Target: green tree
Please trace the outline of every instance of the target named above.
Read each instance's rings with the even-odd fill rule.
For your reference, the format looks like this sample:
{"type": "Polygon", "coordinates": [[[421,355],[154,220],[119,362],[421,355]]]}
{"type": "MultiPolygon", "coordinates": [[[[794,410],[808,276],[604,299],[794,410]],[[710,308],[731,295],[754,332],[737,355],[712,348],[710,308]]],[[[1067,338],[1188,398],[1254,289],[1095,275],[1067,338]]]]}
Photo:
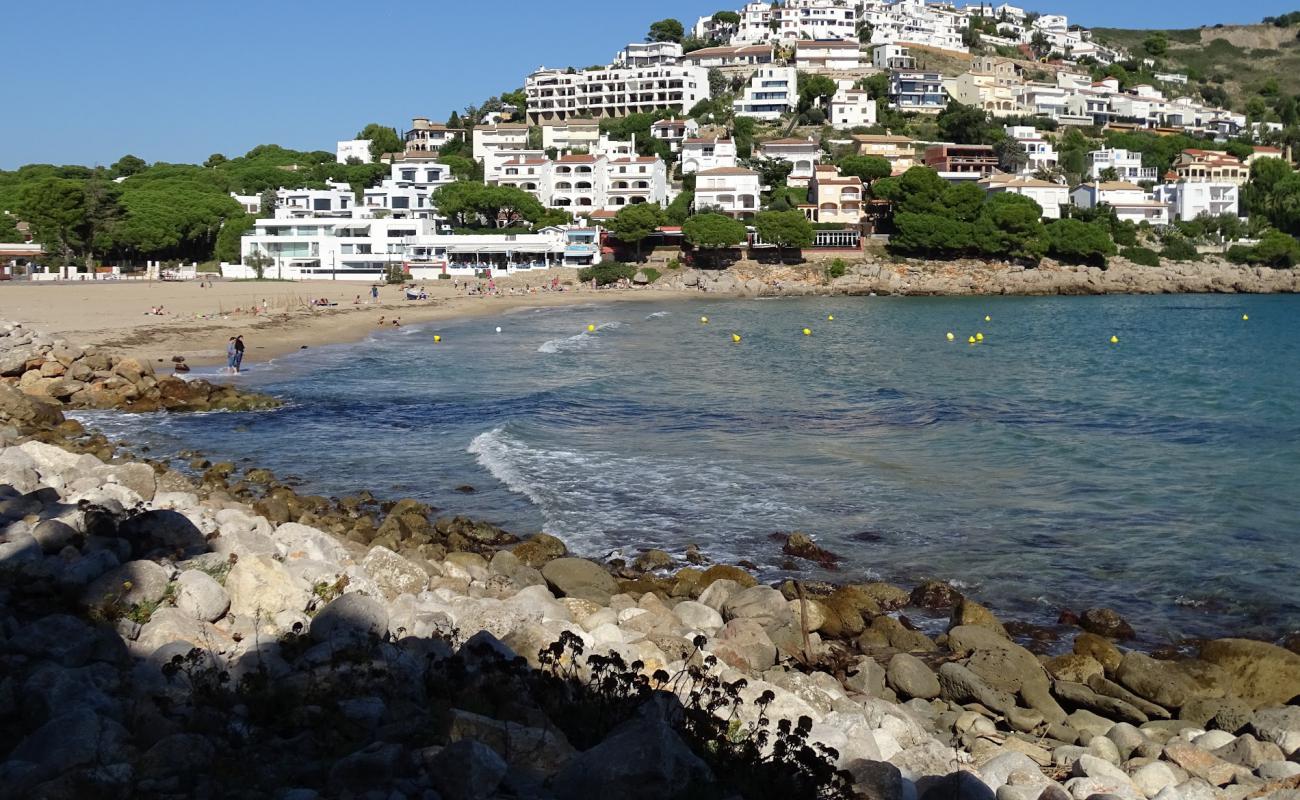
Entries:
{"type": "Polygon", "coordinates": [[[4,212],[0,212],[0,242],[7,243],[23,242],[24,238],[17,228],[17,220],[11,215],[4,212]]]}
{"type": "Polygon", "coordinates": [[[874,100],[888,99],[889,93],[889,77],[887,73],[881,72],[870,76],[859,81],[857,85],[860,89],[867,91],[870,98],[874,100]]]}
{"type": "Polygon", "coordinates": [[[1003,192],[991,195],[984,203],[973,227],[974,244],[983,253],[990,256],[1005,258],[1037,260],[1047,251],[1046,232],[1041,219],[1042,210],[1038,203],[1029,198],[1016,194],[1003,192]]]}
{"type": "Polygon", "coordinates": [[[798,112],[804,115],[814,108],[824,110],[825,105],[836,92],[839,86],[827,75],[797,72],[798,112]]]}
{"type": "Polygon", "coordinates": [[[607,223],[607,229],[623,243],[635,246],[637,262],[642,261],[641,248],[643,241],[657,230],[664,221],[663,212],[657,204],[640,203],[626,206],[618,211],[615,217],[607,223]]]}
{"type": "Polygon", "coordinates": [[[217,237],[212,257],[219,262],[236,263],[240,260],[241,246],[241,237],[253,229],[256,217],[246,214],[232,216],[225,220],[217,237]]]}
{"type": "Polygon", "coordinates": [[[779,254],[783,255],[785,250],[808,247],[813,244],[815,235],[812,225],[803,213],[797,210],[787,211],[763,211],[755,215],[754,224],[758,236],[765,241],[776,246],[779,254]]]}
{"type": "Polygon", "coordinates": [[[992,140],[993,129],[989,122],[988,114],[981,109],[953,101],[937,116],[936,120],[940,135],[944,141],[960,144],[984,144],[992,140]]]}
{"type": "Polygon", "coordinates": [[[86,200],[82,183],[73,179],[59,178],[48,178],[22,186],[18,196],[18,215],[29,223],[34,239],[45,247],[48,253],[60,255],[66,261],[70,261],[85,246],[86,200]]]}
{"type": "Polygon", "coordinates": [[[749,161],[749,166],[759,173],[761,183],[773,190],[785,186],[788,178],[793,169],[793,163],[784,159],[762,158],[754,158],[749,161]]]}
{"type": "Polygon", "coordinates": [[[1055,258],[1065,261],[1104,265],[1107,258],[1116,254],[1116,247],[1106,226],[1101,224],[1087,223],[1073,219],[1058,219],[1046,225],[1047,252],[1055,258]]]}
{"type": "Polygon", "coordinates": [[[738,117],[734,119],[732,128],[733,136],[739,158],[749,158],[752,154],[756,125],[756,121],[750,117],[738,117]]]}
{"type": "Polygon", "coordinates": [[[1142,45],[1147,54],[1155,58],[1159,58],[1165,56],[1168,51],[1168,36],[1162,32],[1158,31],[1149,35],[1143,40],[1142,45]]]}
{"type": "Polygon", "coordinates": [[[672,18],[667,18],[651,24],[646,38],[647,42],[670,42],[681,43],[685,35],[684,26],[680,21],[672,18]]]}
{"type": "Polygon", "coordinates": [[[203,166],[207,168],[214,168],[222,164],[226,163],[228,159],[222,153],[213,153],[204,162],[203,166]]]}
{"type": "Polygon", "coordinates": [[[972,223],[938,213],[923,213],[901,212],[894,215],[895,232],[890,239],[890,248],[905,253],[950,256],[965,254],[974,250],[974,232],[972,223]]]}
{"type": "Polygon", "coordinates": [[[701,252],[701,255],[712,261],[717,258],[717,251],[734,247],[744,242],[747,237],[747,232],[744,224],[726,215],[714,213],[702,213],[689,217],[683,224],[683,235],[686,241],[701,252]]]}
{"type": "Polygon", "coordinates": [[[728,10],[723,10],[713,13],[712,20],[716,23],[728,25],[739,25],[741,18],[737,12],[728,10]]]}
{"type": "Polygon", "coordinates": [[[873,192],[879,198],[891,201],[898,212],[918,214],[943,213],[943,197],[949,186],[934,170],[926,167],[918,166],[911,168],[899,177],[880,179],[873,185],[873,192]]]}
{"type": "Polygon", "coordinates": [[[998,160],[999,169],[1007,173],[1018,174],[1028,163],[1028,155],[1019,142],[1008,137],[1002,137],[993,143],[994,153],[998,160]]]}
{"type": "Polygon", "coordinates": [[[863,21],[857,24],[857,35],[859,43],[866,45],[870,44],[874,33],[874,28],[870,22],[863,21]]]}
{"type": "Polygon", "coordinates": [[[879,179],[889,177],[892,172],[892,166],[888,160],[878,156],[848,155],[836,161],[842,175],[860,178],[865,185],[870,185],[879,179]]]}
{"type": "Polygon", "coordinates": [[[694,198],[694,192],[689,189],[682,189],[665,210],[665,219],[668,224],[675,225],[683,225],[690,215],[690,211],[694,198]]]}
{"type": "Polygon", "coordinates": [[[1295,238],[1280,231],[1269,231],[1263,235],[1254,247],[1254,260],[1258,263],[1277,268],[1288,268],[1293,267],[1300,262],[1300,243],[1295,238]]]}
{"type": "Polygon", "coordinates": [[[726,93],[729,86],[729,81],[726,75],[719,69],[715,67],[709,69],[707,73],[710,91],[710,97],[717,98],[726,93]]]}
{"type": "Polygon", "coordinates": [[[278,199],[277,192],[275,189],[269,188],[261,192],[259,199],[259,216],[264,219],[273,218],[278,199]]]}
{"type": "Polygon", "coordinates": [[[113,177],[128,177],[136,174],[146,169],[148,165],[144,160],[133,155],[128,154],[124,156],[116,162],[110,167],[110,171],[113,177]]]}
{"type": "Polygon", "coordinates": [[[373,161],[379,161],[382,154],[404,152],[405,144],[398,135],[395,129],[375,123],[370,123],[361,130],[355,138],[369,140],[369,150],[373,161]]]}

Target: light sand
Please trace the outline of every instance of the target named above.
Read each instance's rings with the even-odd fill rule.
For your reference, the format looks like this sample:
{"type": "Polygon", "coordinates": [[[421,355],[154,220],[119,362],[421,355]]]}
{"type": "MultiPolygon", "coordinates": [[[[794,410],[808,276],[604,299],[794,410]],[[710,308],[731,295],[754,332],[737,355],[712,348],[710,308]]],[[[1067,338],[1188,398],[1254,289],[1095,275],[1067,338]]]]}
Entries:
{"type": "Polygon", "coordinates": [[[226,344],[231,336],[243,334],[247,347],[246,361],[265,360],[307,347],[360,340],[377,328],[378,319],[399,317],[403,325],[457,317],[500,313],[514,308],[550,306],[597,301],[649,300],[684,297],[679,292],[640,288],[617,290],[566,287],[566,292],[509,295],[509,289],[540,285],[554,277],[575,284],[576,270],[560,269],[510,277],[497,282],[502,293],[494,296],[467,296],[443,280],[422,282],[431,297],[425,301],[407,301],[400,286],[382,286],[377,304],[369,304],[370,283],[348,282],[215,281],[210,288],[199,288],[199,281],[153,282],[0,283],[0,320],[17,321],[49,335],[143,359],[169,361],[178,354],[195,366],[224,363],[226,344]],[[313,308],[308,303],[321,297],[339,305],[327,308],[313,308]],[[159,305],[167,312],[159,317],[147,312],[159,305]]]}

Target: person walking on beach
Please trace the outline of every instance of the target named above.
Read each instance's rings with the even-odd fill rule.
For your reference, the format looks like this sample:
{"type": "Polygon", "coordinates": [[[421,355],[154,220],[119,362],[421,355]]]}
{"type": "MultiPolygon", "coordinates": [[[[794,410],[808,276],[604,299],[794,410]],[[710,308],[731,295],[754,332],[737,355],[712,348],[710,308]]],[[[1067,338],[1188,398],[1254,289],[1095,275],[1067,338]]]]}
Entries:
{"type": "Polygon", "coordinates": [[[230,337],[227,348],[227,372],[232,373],[237,372],[236,361],[237,356],[236,343],[236,337],[230,337]]]}
{"type": "Polygon", "coordinates": [[[242,365],[242,360],[244,356],[245,346],[241,335],[235,337],[234,342],[235,355],[234,366],[234,370],[236,373],[240,372],[242,365]]]}
{"type": "Polygon", "coordinates": [[[371,290],[371,294],[372,302],[377,304],[379,292],[377,285],[372,285],[371,290]]]}

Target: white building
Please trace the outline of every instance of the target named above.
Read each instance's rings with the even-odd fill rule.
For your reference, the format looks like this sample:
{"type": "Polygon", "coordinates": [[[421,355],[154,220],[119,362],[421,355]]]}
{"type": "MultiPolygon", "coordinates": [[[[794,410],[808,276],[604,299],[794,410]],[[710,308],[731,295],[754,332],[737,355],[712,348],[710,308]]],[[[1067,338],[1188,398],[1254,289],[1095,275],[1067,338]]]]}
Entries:
{"type": "Polygon", "coordinates": [[[1056,119],[1067,113],[1067,90],[1057,85],[1038,82],[1028,82],[1017,88],[1017,103],[1028,114],[1043,116],[1056,119]]]}
{"type": "Polygon", "coordinates": [[[494,153],[520,151],[527,148],[528,140],[528,125],[523,123],[501,123],[494,125],[480,125],[474,128],[472,153],[474,158],[485,163],[494,153]]]}
{"type": "Polygon", "coordinates": [[[569,154],[551,160],[538,152],[502,159],[488,179],[489,183],[512,186],[534,194],[543,205],[580,214],[601,210],[617,210],[626,205],[641,203],[669,204],[672,197],[665,161],[657,157],[609,156],[601,153],[569,154]]]}
{"type": "Polygon", "coordinates": [[[758,45],[724,46],[712,47],[694,51],[683,56],[681,64],[709,68],[748,67],[772,64],[774,60],[774,46],[770,44],[760,44],[758,45]]]}
{"type": "Polygon", "coordinates": [[[795,43],[795,65],[798,70],[813,73],[822,73],[847,72],[859,70],[861,66],[861,54],[857,40],[804,40],[795,43]]]}
{"type": "Polygon", "coordinates": [[[756,171],[738,167],[710,169],[697,174],[694,207],[697,212],[714,211],[738,217],[747,217],[756,213],[761,208],[761,178],[756,171]]]}
{"type": "Polygon", "coordinates": [[[673,152],[679,151],[684,140],[697,136],[700,130],[698,122],[693,119],[686,118],[661,120],[654,122],[651,127],[651,135],[654,139],[667,142],[673,152]]]}
{"type": "Polygon", "coordinates": [[[797,70],[792,67],[781,67],[765,66],[756,70],[742,93],[734,102],[734,112],[736,116],[746,116],[768,121],[778,120],[783,115],[796,109],[798,96],[797,85],[797,70]]]}
{"type": "Polygon", "coordinates": [[[636,68],[678,64],[683,54],[683,49],[681,44],[673,42],[640,42],[629,44],[615,56],[611,66],[622,68],[636,68]]]}
{"type": "Polygon", "coordinates": [[[734,141],[728,138],[716,137],[686,139],[681,146],[681,170],[683,175],[692,174],[715,169],[735,167],[737,163],[737,151],[734,141]]]}
{"type": "Polygon", "coordinates": [[[348,163],[350,159],[355,159],[361,163],[370,163],[372,159],[370,151],[370,139],[355,139],[338,141],[336,145],[336,162],[341,164],[348,163]]]}
{"type": "Polygon", "coordinates": [[[1071,203],[1081,208],[1090,209],[1104,204],[1113,208],[1119,221],[1146,222],[1154,226],[1162,226],[1169,223],[1169,207],[1138,186],[1124,181],[1111,181],[1084,184],[1074,189],[1070,194],[1071,203]]]}
{"type": "Polygon", "coordinates": [[[1202,215],[1213,216],[1227,215],[1238,216],[1240,206],[1239,187],[1232,182],[1194,182],[1181,180],[1155,186],[1152,194],[1156,200],[1168,205],[1172,218],[1183,221],[1191,221],[1202,215]]]}
{"type": "Polygon", "coordinates": [[[1035,201],[1042,208],[1042,219],[1061,219],[1061,206],[1070,204],[1070,194],[1067,186],[1037,179],[1000,174],[996,174],[980,180],[979,185],[988,193],[1008,193],[1019,194],[1035,201]]]}
{"type": "Polygon", "coordinates": [[[572,119],[568,121],[541,125],[543,150],[554,148],[560,151],[583,150],[588,152],[597,149],[600,138],[599,122],[592,120],[582,120],[572,119]]]}
{"type": "Polygon", "coordinates": [[[964,53],[969,51],[962,39],[962,31],[966,27],[968,16],[954,9],[930,5],[923,0],[899,0],[891,3],[884,0],[863,0],[858,20],[871,26],[872,32],[871,44],[907,43],[964,53]]]}
{"type": "Polygon", "coordinates": [[[831,99],[830,108],[830,123],[837,128],[870,127],[877,123],[877,103],[866,91],[840,88],[831,99]]]}
{"type": "Polygon", "coordinates": [[[1089,152],[1086,157],[1088,178],[1098,180],[1106,169],[1114,169],[1117,181],[1137,182],[1155,181],[1157,177],[1155,168],[1142,167],[1142,153],[1131,152],[1121,148],[1112,149],[1103,149],[1089,152]]]}
{"type": "Polygon", "coordinates": [[[596,118],[619,117],[634,113],[668,110],[680,114],[688,111],[699,102],[710,98],[707,68],[687,65],[662,65],[650,67],[605,68],[572,72],[554,69],[540,69],[527,77],[525,85],[529,119],[536,123],[567,120],[571,117],[589,115],[596,118]]]}
{"type": "Polygon", "coordinates": [[[856,3],[849,0],[787,0],[781,5],[768,2],[750,2],[739,12],[741,20],[730,40],[734,43],[753,43],[757,42],[838,39],[856,39],[857,17],[856,3]]]}
{"type": "Polygon", "coordinates": [[[493,234],[461,235],[439,234],[431,220],[366,219],[320,219],[296,220],[258,219],[252,232],[241,238],[241,265],[223,265],[223,275],[238,278],[255,277],[255,270],[245,265],[256,256],[270,260],[263,270],[264,277],[292,280],[324,280],[383,282],[391,271],[401,271],[412,281],[436,279],[442,275],[483,276],[560,266],[587,266],[599,260],[598,236],[593,229],[569,226],[546,228],[531,234],[493,234]]]}
{"type": "MultiPolygon", "coordinates": [[[[327,189],[313,189],[303,188],[291,189],[281,188],[276,191],[276,202],[273,217],[277,219],[298,219],[312,217],[351,217],[357,205],[353,191],[346,183],[329,182],[327,189]]],[[[258,213],[259,209],[253,209],[248,213],[258,213]]]]}
{"type": "Polygon", "coordinates": [[[884,43],[872,46],[872,63],[877,69],[890,70],[896,69],[907,70],[915,69],[916,62],[908,47],[893,43],[884,43]]]}
{"type": "Polygon", "coordinates": [[[435,161],[431,155],[423,158],[408,158],[391,163],[390,176],[378,186],[365,189],[353,216],[374,216],[381,211],[396,218],[433,219],[437,215],[429,196],[436,190],[455,181],[449,166],[435,161]]]}
{"type": "Polygon", "coordinates": [[[813,177],[814,169],[820,159],[820,150],[818,142],[814,139],[787,138],[767,141],[758,145],[756,153],[759,157],[769,159],[787,162],[792,165],[792,170],[787,179],[787,184],[791,186],[806,186],[809,180],[813,177]]]}
{"type": "Polygon", "coordinates": [[[1026,152],[1028,160],[1021,174],[1028,176],[1040,170],[1052,170],[1058,165],[1059,157],[1051,142],[1044,137],[1041,132],[1031,126],[1007,126],[1005,130],[1008,136],[1019,144],[1026,152]]]}
{"type": "Polygon", "coordinates": [[[435,152],[453,141],[462,140],[466,134],[466,130],[449,128],[445,124],[431,122],[426,118],[413,118],[411,129],[405,132],[404,136],[407,153],[435,152]]]}
{"type": "Polygon", "coordinates": [[[892,70],[890,74],[889,91],[890,105],[898,111],[936,114],[946,108],[948,96],[944,88],[942,75],[936,72],[892,70]]]}

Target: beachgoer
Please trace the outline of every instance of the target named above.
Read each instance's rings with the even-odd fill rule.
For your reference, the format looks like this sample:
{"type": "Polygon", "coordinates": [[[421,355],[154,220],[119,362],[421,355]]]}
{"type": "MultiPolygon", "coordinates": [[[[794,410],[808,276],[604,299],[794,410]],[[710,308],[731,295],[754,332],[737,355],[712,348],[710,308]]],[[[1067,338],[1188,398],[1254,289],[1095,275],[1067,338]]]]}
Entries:
{"type": "Polygon", "coordinates": [[[359,305],[361,302],[361,295],[359,294],[355,297],[354,301],[354,305],[359,305]]]}
{"type": "Polygon", "coordinates": [[[240,372],[242,365],[242,361],[245,351],[245,345],[242,338],[242,334],[235,337],[234,345],[235,351],[235,362],[234,364],[235,372],[240,372]]]}
{"type": "Polygon", "coordinates": [[[400,327],[400,317],[392,319],[392,323],[393,327],[400,327]]]}
{"type": "Polygon", "coordinates": [[[377,325],[379,326],[383,326],[385,321],[385,317],[381,316],[378,321],[377,325]]]}
{"type": "Polygon", "coordinates": [[[372,285],[371,290],[371,294],[372,302],[377,302],[379,293],[378,286],[376,285],[372,285]]]}
{"type": "Polygon", "coordinates": [[[237,353],[236,346],[236,337],[230,337],[227,348],[227,371],[233,373],[237,371],[236,364],[237,353]]]}
{"type": "Polygon", "coordinates": [[[268,312],[268,304],[265,298],[262,301],[262,311],[264,314],[268,312]]]}

